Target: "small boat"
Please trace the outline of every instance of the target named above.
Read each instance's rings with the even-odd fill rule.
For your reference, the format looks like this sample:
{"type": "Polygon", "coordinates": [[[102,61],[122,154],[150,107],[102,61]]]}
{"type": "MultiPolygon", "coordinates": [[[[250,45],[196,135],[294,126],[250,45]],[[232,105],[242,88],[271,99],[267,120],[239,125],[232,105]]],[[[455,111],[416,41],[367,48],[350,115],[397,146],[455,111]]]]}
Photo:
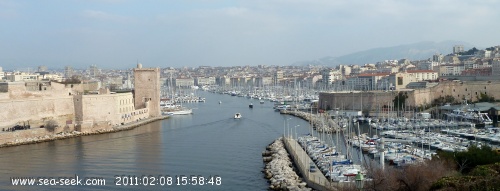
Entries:
{"type": "Polygon", "coordinates": [[[236,113],[234,116],[235,119],[240,119],[241,118],[241,114],[240,113],[236,113]]]}
{"type": "Polygon", "coordinates": [[[219,105],[220,104],[223,102],[219,101],[219,105]]]}
{"type": "Polygon", "coordinates": [[[253,104],[251,102],[249,105],[249,108],[253,108],[253,104]]]}
{"type": "Polygon", "coordinates": [[[264,104],[264,100],[260,100],[260,104],[264,104]]]}

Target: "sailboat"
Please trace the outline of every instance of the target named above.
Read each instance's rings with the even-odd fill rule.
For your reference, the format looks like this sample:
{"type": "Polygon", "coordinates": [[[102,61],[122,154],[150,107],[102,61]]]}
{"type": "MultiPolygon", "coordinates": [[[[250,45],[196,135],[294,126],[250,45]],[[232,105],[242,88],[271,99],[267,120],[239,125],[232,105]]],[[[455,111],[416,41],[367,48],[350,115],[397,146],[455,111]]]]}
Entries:
{"type": "MultiPolygon", "coordinates": [[[[166,107],[161,107],[162,115],[186,115],[191,114],[193,113],[192,109],[188,108],[182,106],[182,100],[180,101],[181,105],[172,105],[174,106],[168,108],[166,107]]],[[[174,102],[172,103],[175,103],[175,95],[172,91],[172,99],[174,102]]],[[[172,79],[172,73],[170,76],[170,87],[172,87],[171,83],[172,79]]]]}

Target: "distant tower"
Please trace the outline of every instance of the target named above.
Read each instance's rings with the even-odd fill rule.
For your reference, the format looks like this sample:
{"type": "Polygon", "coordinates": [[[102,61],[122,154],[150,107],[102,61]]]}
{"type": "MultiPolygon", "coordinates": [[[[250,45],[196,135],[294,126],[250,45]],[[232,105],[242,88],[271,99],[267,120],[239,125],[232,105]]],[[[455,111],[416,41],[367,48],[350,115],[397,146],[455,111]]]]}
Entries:
{"type": "Polygon", "coordinates": [[[134,105],[136,109],[145,108],[149,108],[150,117],[156,117],[161,115],[160,104],[160,68],[142,68],[142,64],[138,63],[136,68],[134,70],[134,105]]]}
{"type": "Polygon", "coordinates": [[[41,65],[43,66],[38,66],[38,72],[46,72],[47,70],[47,66],[45,66],[41,65]]]}
{"type": "Polygon", "coordinates": [[[64,77],[68,79],[72,77],[73,75],[73,68],[70,66],[65,66],[64,71],[64,75],[65,75],[64,77]]]}
{"type": "Polygon", "coordinates": [[[464,52],[464,46],[462,45],[455,45],[453,48],[453,54],[457,54],[463,52],[464,52]]]}
{"type": "Polygon", "coordinates": [[[90,76],[95,78],[96,77],[100,75],[98,67],[95,65],[91,65],[89,68],[89,74],[90,76]]]}

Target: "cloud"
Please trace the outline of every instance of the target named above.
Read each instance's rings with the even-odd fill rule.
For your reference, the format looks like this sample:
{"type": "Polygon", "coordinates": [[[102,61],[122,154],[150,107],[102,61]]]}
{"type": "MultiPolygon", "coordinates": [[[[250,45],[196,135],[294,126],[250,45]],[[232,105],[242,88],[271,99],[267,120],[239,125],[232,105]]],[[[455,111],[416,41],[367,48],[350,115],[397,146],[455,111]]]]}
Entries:
{"type": "Polygon", "coordinates": [[[131,18],[133,17],[129,17],[113,14],[107,12],[94,10],[84,10],[81,14],[84,18],[93,19],[103,21],[117,22],[122,23],[126,23],[135,22],[135,19],[131,18]]]}

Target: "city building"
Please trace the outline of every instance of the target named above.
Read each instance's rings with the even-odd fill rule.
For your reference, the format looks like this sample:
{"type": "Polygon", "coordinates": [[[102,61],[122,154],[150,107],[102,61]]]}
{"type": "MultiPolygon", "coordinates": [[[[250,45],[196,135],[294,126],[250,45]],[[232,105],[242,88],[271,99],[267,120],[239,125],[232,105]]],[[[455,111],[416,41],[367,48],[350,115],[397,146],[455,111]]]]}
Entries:
{"type": "Polygon", "coordinates": [[[492,75],[500,76],[500,59],[496,59],[492,61],[492,75]]]}
{"type": "Polygon", "coordinates": [[[465,68],[463,64],[443,64],[439,66],[439,76],[447,76],[460,75],[465,68]]]}
{"type": "Polygon", "coordinates": [[[22,81],[34,81],[39,80],[39,75],[26,73],[22,72],[14,72],[6,75],[5,78],[6,80],[11,82],[22,81]]]}
{"type": "Polygon", "coordinates": [[[453,54],[458,54],[464,52],[464,46],[462,45],[455,45],[453,48],[453,54]]]}
{"type": "Polygon", "coordinates": [[[65,66],[64,69],[64,77],[67,79],[71,78],[73,76],[74,72],[73,67],[71,66],[65,66]]]}

